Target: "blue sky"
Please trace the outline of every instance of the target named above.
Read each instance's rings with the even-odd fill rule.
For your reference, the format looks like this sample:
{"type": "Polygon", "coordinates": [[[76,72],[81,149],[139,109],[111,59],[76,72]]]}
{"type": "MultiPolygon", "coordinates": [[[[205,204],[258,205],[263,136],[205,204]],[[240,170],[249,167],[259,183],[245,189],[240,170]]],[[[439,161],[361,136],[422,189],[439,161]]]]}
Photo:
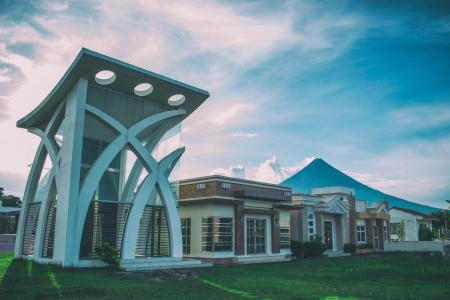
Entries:
{"type": "Polygon", "coordinates": [[[280,181],[305,165],[315,157],[319,157],[359,180],[385,192],[426,204],[441,206],[450,194],[450,3],[442,1],[208,1],[131,1],[0,1],[0,129],[2,133],[0,167],[0,183],[6,190],[20,194],[38,141],[30,134],[14,127],[16,121],[39,103],[51,89],[82,47],[86,47],[211,91],[211,98],[183,124],[182,142],[188,147],[181,164],[181,178],[217,173],[273,182],[280,181]]]}

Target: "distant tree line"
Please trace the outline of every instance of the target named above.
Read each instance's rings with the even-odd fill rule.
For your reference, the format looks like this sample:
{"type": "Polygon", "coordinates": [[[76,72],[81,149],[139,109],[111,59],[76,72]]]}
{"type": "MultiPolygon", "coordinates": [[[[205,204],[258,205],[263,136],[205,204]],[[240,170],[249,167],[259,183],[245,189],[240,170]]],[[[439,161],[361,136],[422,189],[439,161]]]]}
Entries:
{"type": "Polygon", "coordinates": [[[4,192],[4,188],[2,187],[0,187],[0,201],[2,201],[2,206],[5,207],[21,207],[21,204],[22,202],[20,198],[16,196],[12,195],[5,195],[4,192]]]}

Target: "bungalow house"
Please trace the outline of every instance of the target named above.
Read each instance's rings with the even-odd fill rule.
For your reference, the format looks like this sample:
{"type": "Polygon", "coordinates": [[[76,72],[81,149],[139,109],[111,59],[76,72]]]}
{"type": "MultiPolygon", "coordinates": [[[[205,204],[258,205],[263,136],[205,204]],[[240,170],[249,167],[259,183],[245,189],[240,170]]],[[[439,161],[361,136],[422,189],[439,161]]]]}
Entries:
{"type": "Polygon", "coordinates": [[[289,212],[293,207],[291,203],[291,188],[260,182],[214,175],[203,177],[183,180],[179,182],[179,212],[181,220],[183,245],[183,253],[185,257],[199,258],[216,263],[245,263],[289,260],[290,255],[290,216],[289,212]]]}
{"type": "Polygon", "coordinates": [[[306,194],[294,193],[292,198],[293,204],[299,210],[291,210],[291,229],[292,239],[304,242],[314,240],[315,236],[320,236],[327,247],[326,254],[331,256],[340,255],[343,251],[344,244],[354,241],[355,237],[354,222],[354,190],[346,187],[329,187],[312,189],[311,194],[306,194]]]}
{"type": "Polygon", "coordinates": [[[384,249],[384,243],[389,241],[388,231],[390,218],[386,207],[386,203],[376,204],[369,206],[367,202],[355,199],[355,191],[350,188],[338,186],[331,187],[315,188],[311,190],[311,194],[306,194],[294,193],[292,198],[293,204],[297,210],[291,210],[291,231],[292,239],[304,242],[314,240],[315,237],[320,237],[327,247],[326,255],[333,256],[342,255],[345,243],[354,243],[362,247],[366,247],[375,251],[384,249]]]}
{"type": "Polygon", "coordinates": [[[392,207],[389,211],[391,218],[390,231],[391,229],[391,238],[398,241],[400,239],[396,233],[399,225],[403,220],[405,223],[405,236],[404,241],[419,241],[419,230],[421,226],[423,226],[431,230],[432,230],[432,221],[436,219],[431,216],[414,210],[404,208],[396,207],[392,207]]]}

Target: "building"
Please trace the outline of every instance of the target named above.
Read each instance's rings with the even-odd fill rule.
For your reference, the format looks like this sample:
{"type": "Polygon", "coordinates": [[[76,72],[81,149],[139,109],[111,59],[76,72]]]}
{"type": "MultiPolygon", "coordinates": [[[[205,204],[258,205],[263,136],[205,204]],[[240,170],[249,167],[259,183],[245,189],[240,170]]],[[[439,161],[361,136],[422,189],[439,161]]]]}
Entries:
{"type": "Polygon", "coordinates": [[[354,232],[355,215],[354,214],[354,190],[346,187],[326,187],[312,189],[311,194],[307,194],[293,193],[292,204],[300,210],[291,210],[291,229],[292,239],[304,242],[314,240],[317,236],[321,237],[327,248],[326,254],[331,255],[342,253],[344,244],[354,242],[355,237],[354,232]]]}
{"type": "Polygon", "coordinates": [[[293,207],[291,203],[291,189],[283,186],[223,176],[214,175],[205,177],[182,180],[179,184],[179,211],[181,219],[183,236],[183,252],[186,257],[200,258],[218,263],[239,263],[281,261],[287,260],[290,256],[290,216],[289,212],[293,207]]]}
{"type": "Polygon", "coordinates": [[[392,207],[389,211],[391,218],[390,229],[391,235],[391,239],[396,241],[400,240],[397,234],[396,235],[398,225],[403,221],[405,222],[405,236],[404,241],[419,241],[419,230],[422,225],[432,231],[432,221],[436,220],[435,218],[429,215],[413,210],[404,208],[396,207],[392,207]]]}
{"type": "Polygon", "coordinates": [[[313,240],[317,237],[320,237],[327,247],[325,254],[330,256],[341,255],[345,244],[350,243],[356,244],[362,248],[372,249],[376,251],[384,249],[384,243],[388,241],[389,215],[385,203],[368,206],[367,201],[357,200],[355,197],[355,190],[346,187],[335,186],[331,187],[313,188],[310,194],[293,193],[293,204],[299,210],[291,210],[291,229],[292,239],[304,242],[313,240]]]}
{"type": "Polygon", "coordinates": [[[386,202],[376,203],[369,206],[367,201],[362,200],[358,200],[355,202],[356,210],[356,241],[358,246],[368,249],[372,249],[375,251],[380,251],[384,250],[384,244],[390,241],[389,226],[390,218],[386,202]]]}
{"type": "Polygon", "coordinates": [[[83,48],[72,64],[49,95],[29,114],[17,122],[18,127],[26,129],[41,139],[28,178],[18,228],[15,256],[42,262],[78,267],[102,265],[95,248],[108,242],[119,250],[122,267],[150,264],[161,257],[165,257],[164,262],[182,262],[182,249],[181,226],[176,204],[176,195],[169,182],[169,177],[184,150],[178,143],[169,143],[171,137],[179,135],[180,123],[203,103],[209,96],[208,92],[83,48]]]}

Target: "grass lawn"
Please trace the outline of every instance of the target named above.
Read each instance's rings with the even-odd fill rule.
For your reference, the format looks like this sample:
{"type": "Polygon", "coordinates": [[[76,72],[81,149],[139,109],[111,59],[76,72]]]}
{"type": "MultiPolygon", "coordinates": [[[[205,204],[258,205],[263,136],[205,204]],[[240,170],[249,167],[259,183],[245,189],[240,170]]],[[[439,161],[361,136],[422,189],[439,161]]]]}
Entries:
{"type": "Polygon", "coordinates": [[[0,299],[173,299],[399,299],[450,299],[450,259],[410,254],[377,255],[339,258],[319,258],[282,263],[230,266],[198,269],[141,273],[112,272],[105,269],[63,269],[56,266],[41,265],[21,260],[12,260],[11,254],[0,254],[0,299]]]}

